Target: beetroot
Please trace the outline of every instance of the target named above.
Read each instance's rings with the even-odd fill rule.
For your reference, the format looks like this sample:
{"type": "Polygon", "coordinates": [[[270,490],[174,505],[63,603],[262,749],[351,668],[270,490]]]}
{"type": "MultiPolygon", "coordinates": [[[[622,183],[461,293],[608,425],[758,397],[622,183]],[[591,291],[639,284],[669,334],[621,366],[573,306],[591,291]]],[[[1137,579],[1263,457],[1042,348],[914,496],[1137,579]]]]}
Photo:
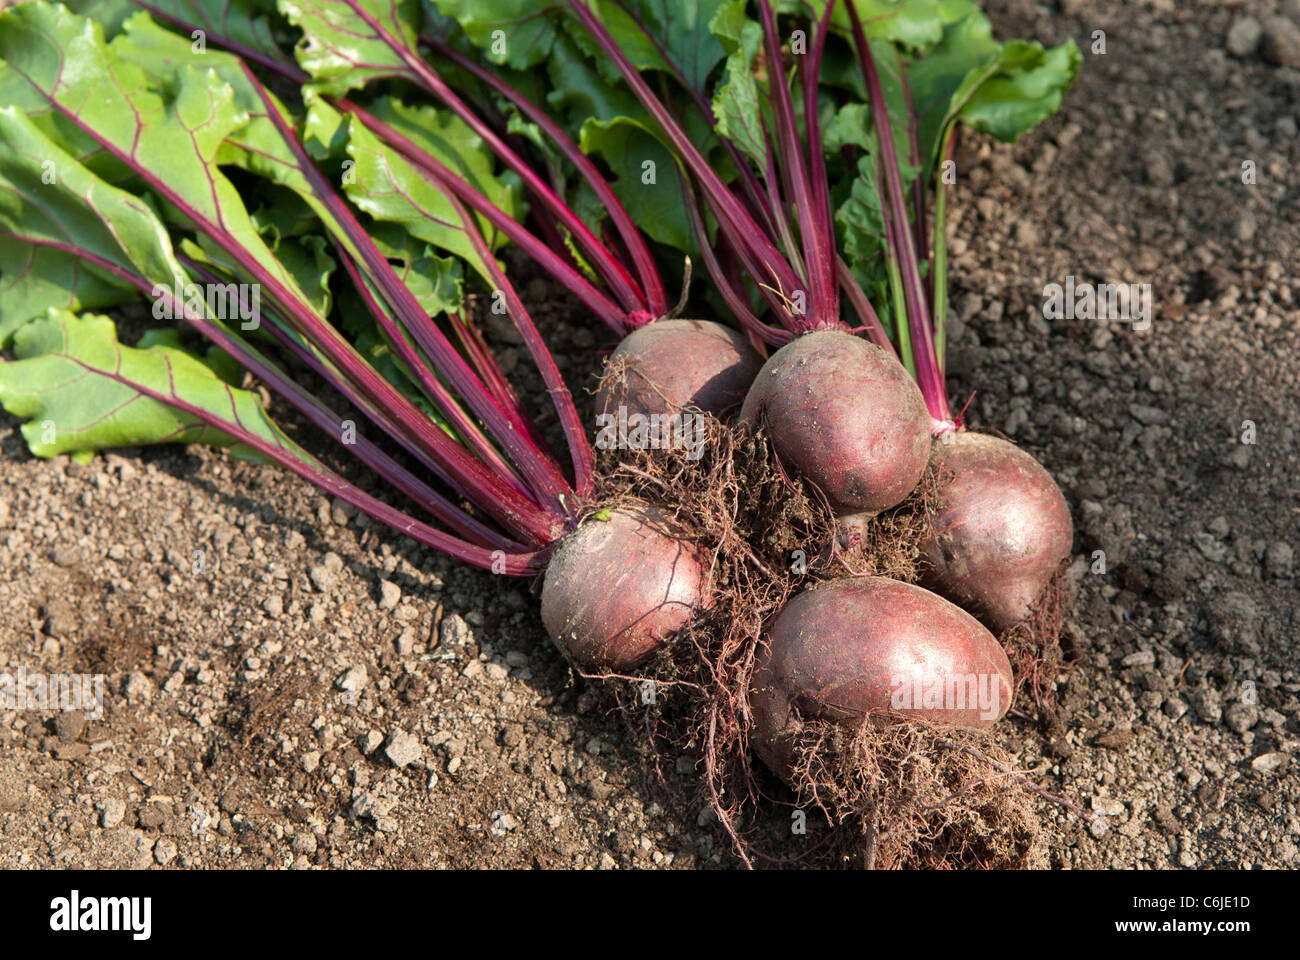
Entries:
{"type": "Polygon", "coordinates": [[[628,414],[676,414],[692,409],[719,415],[742,402],[763,360],[740,333],[715,322],[682,319],[662,319],[640,327],[625,337],[609,358],[608,366],[626,365],[622,375],[604,380],[597,395],[597,413],[614,415],[622,404],[628,414]]]}
{"type": "Polygon", "coordinates": [[[756,665],[750,691],[757,752],[775,773],[789,777],[794,737],[806,719],[853,723],[868,714],[892,712],[947,724],[987,727],[1006,713],[1012,698],[1012,671],[1007,657],[993,636],[964,610],[925,589],[888,578],[864,577],[833,581],[803,592],[788,602],[767,627],[767,644],[756,665]]]}
{"type": "Polygon", "coordinates": [[[933,536],[922,548],[931,568],[925,581],[928,586],[974,613],[991,629],[999,633],[1023,619],[1070,550],[1073,537],[1071,519],[1066,500],[1050,476],[1034,458],[1006,440],[986,434],[959,432],[949,442],[933,444],[932,457],[939,483],[937,510],[932,517],[933,536]]]}
{"type": "Polygon", "coordinates": [[[823,329],[800,336],[776,352],[758,374],[741,410],[745,420],[765,423],[777,457],[821,489],[836,512],[842,515],[873,514],[900,503],[916,486],[924,472],[929,454],[931,419],[920,390],[899,362],[884,349],[844,332],[823,329]]]}
{"type": "Polygon", "coordinates": [[[709,605],[707,560],[669,526],[660,512],[650,509],[636,511],[619,508],[591,518],[563,540],[555,550],[546,571],[541,600],[542,619],[551,638],[577,668],[585,673],[625,672],[646,661],[663,648],[696,611],[709,605]]]}

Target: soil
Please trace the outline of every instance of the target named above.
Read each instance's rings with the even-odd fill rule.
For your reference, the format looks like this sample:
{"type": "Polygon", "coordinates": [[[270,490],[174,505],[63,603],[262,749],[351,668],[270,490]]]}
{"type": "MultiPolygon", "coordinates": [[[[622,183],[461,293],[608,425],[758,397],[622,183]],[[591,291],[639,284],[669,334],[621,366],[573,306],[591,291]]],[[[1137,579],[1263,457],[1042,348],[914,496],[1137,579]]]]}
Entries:
{"type": "MultiPolygon", "coordinates": [[[[1079,41],[1085,67],[1059,115],[1012,147],[971,136],[959,148],[952,251],[954,325],[949,376],[973,426],[1004,431],[1040,459],[1062,485],[1075,517],[1074,609],[1066,633],[1078,660],[1061,687],[1065,720],[1049,730],[1014,716],[999,726],[997,741],[1039,785],[1105,817],[1100,837],[1064,807],[1039,804],[1036,864],[1046,867],[1300,867],[1300,674],[1296,654],[1300,458],[1292,413],[1300,393],[1300,115],[1300,56],[1272,16],[1300,17],[1297,3],[1010,1],[990,5],[999,35],[1079,41]],[[1044,286],[1075,281],[1151,284],[1153,314],[1148,330],[1125,321],[1043,319],[1044,286]]],[[[634,733],[604,695],[572,675],[541,629],[534,584],[467,570],[342,509],[286,473],[197,447],[117,451],[85,465],[31,458],[12,418],[0,418],[0,672],[90,672],[107,676],[103,717],[0,711],[0,867],[737,867],[739,862],[695,795],[695,760],[683,755],[655,782],[645,775],[634,733]]],[[[572,324],[575,306],[538,278],[524,286],[570,382],[594,382],[578,359],[608,345],[604,333],[572,324]]],[[[769,857],[797,860],[826,830],[810,816],[806,835],[791,834],[789,809],[776,804],[759,819],[756,836],[769,857]]]]}

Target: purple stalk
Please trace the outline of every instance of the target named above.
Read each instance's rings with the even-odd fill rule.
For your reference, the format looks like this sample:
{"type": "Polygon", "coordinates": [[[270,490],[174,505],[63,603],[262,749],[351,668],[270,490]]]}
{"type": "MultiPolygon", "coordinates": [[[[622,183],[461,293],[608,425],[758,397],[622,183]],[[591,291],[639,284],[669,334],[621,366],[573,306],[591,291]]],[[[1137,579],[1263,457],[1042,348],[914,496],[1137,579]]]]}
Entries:
{"type": "MultiPolygon", "coordinates": [[[[770,274],[776,289],[782,293],[799,289],[800,283],[794,270],[736,197],[731,193],[666,107],[660,102],[615,42],[608,31],[582,0],[569,0],[569,6],[575,16],[617,66],[624,79],[647,110],[652,115],[701,186],[721,228],[726,231],[736,249],[746,261],[747,268],[756,279],[770,274]]],[[[766,289],[764,294],[778,315],[794,320],[779,296],[766,289]]]]}
{"type": "MultiPolygon", "coordinates": [[[[271,322],[263,328],[273,337],[282,348],[291,353],[379,426],[392,440],[402,447],[461,497],[471,499],[441,465],[399,428],[392,416],[359,391],[340,369],[313,350],[300,333],[296,338],[290,332],[291,325],[276,316],[276,311],[268,311],[271,322]]],[[[178,258],[190,272],[206,279],[216,279],[216,275],[204,266],[182,255],[178,258]]]]}
{"type": "MultiPolygon", "coordinates": [[[[406,137],[351,100],[329,97],[325,98],[342,111],[356,115],[364,125],[417,165],[438,174],[443,183],[522,248],[621,337],[630,331],[627,312],[602,293],[557,252],[541,242],[457,174],[406,137]]],[[[632,220],[588,158],[569,140],[591,185],[602,198],[612,216],[626,220],[625,229],[635,232],[630,252],[644,283],[646,296],[656,317],[666,311],[666,298],[653,259],[632,220]]],[[[543,124],[562,147],[567,135],[533,105],[498,78],[432,38],[421,38],[513,99],[526,112],[543,124]]],[[[311,82],[310,76],[294,65],[264,55],[224,35],[208,32],[208,40],[301,86],[311,82]]],[[[132,1],[163,21],[183,29],[195,26],[139,0],[132,1]]]]}
{"type": "MultiPolygon", "coordinates": [[[[377,300],[370,280],[362,275],[357,265],[348,252],[336,245],[336,251],[370,312],[384,330],[403,363],[412,371],[412,375],[428,393],[431,386],[443,390],[439,382],[407,339],[403,331],[389,316],[386,306],[377,300]]],[[[500,386],[504,379],[492,358],[479,355],[470,358],[495,401],[512,423],[513,427],[531,439],[539,449],[546,452],[544,442],[513,396],[502,392],[500,386]]],[[[503,462],[500,468],[511,472],[506,475],[514,479],[512,468],[503,462]]]]}
{"type": "Polygon", "coordinates": [[[313,309],[286,288],[256,257],[244,250],[236,239],[197,210],[148,167],[120,149],[65,106],[42,90],[50,105],[113,156],[133,170],[152,188],[231,255],[249,275],[264,287],[289,318],[315,346],[328,352],[332,363],[345,372],[373,403],[396,416],[434,459],[441,461],[460,487],[482,508],[506,528],[543,545],[554,539],[557,519],[530,499],[521,496],[511,486],[470,455],[438,427],[432,424],[413,404],[367,364],[327,322],[315,316],[313,309]]]}
{"type": "Polygon", "coordinates": [[[509,312],[543,379],[567,440],[571,455],[574,473],[574,489],[580,497],[591,493],[594,458],[583,427],[573,402],[571,394],[525,307],[492,255],[481,235],[474,227],[470,214],[455,198],[450,197],[466,226],[466,233],[489,270],[492,280],[504,294],[509,312]]]}
{"type": "MultiPolygon", "coordinates": [[[[919,172],[912,182],[913,222],[913,235],[919,261],[924,263],[929,257],[926,229],[928,218],[925,183],[919,150],[918,133],[918,120],[914,109],[912,94],[906,72],[900,58],[898,62],[898,72],[908,115],[909,161],[919,172]]],[[[926,286],[927,299],[932,312],[934,308],[933,291],[933,268],[930,275],[931,283],[926,286]]]]}
{"type": "Polygon", "coordinates": [[[518,553],[487,549],[455,538],[415,519],[358,488],[322,465],[311,463],[251,432],[238,421],[227,420],[176,396],[147,388],[120,375],[93,368],[76,358],[67,357],[94,374],[108,377],[160,402],[186,412],[295,473],[322,490],[335,496],[371,517],[439,551],[483,569],[499,571],[513,576],[528,576],[543,570],[550,548],[518,553]]]}
{"type": "Polygon", "coordinates": [[[943,377],[938,364],[926,295],[921,279],[916,249],[907,215],[907,206],[887,107],[873,55],[854,4],[850,2],[848,6],[861,68],[868,88],[880,149],[893,240],[896,247],[906,301],[907,320],[916,366],[917,381],[932,416],[932,428],[937,434],[951,428],[952,418],[943,377]]]}
{"type": "Polygon", "coordinates": [[[447,317],[455,335],[481,376],[503,405],[515,411],[516,419],[523,429],[527,430],[533,442],[541,449],[552,455],[546,441],[533,421],[528,415],[517,394],[505,376],[478,328],[458,313],[452,311],[447,317]]]}
{"type": "MultiPolygon", "coordinates": [[[[357,458],[451,529],[475,545],[510,551],[523,551],[525,546],[502,535],[468,514],[412,474],[365,436],[358,433],[355,440],[357,458]]],[[[181,315],[198,332],[231,355],[246,369],[280,395],[323,431],[341,441],[344,420],[280,370],[243,339],[231,334],[220,325],[194,315],[181,304],[181,315]]]]}
{"type": "MultiPolygon", "coordinates": [[[[132,2],[158,20],[183,29],[194,29],[200,27],[205,31],[205,39],[236,54],[242,59],[253,62],[279,75],[300,85],[308,83],[312,79],[295,65],[260,52],[217,31],[213,31],[208,23],[196,24],[186,21],[141,0],[132,0],[132,2]]],[[[195,8],[201,15],[202,9],[196,4],[195,8]]]]}
{"type": "Polygon", "coordinates": [[[861,322],[861,328],[872,342],[896,355],[897,350],[889,338],[878,315],[858,281],[845,261],[837,255],[836,259],[838,278],[846,296],[861,322]]]}
{"type": "MultiPolygon", "coordinates": [[[[269,117],[296,158],[302,171],[316,194],[341,226],[343,241],[360,255],[360,261],[408,331],[518,466],[535,494],[550,502],[552,509],[561,508],[559,497],[569,488],[558,468],[509,423],[509,418],[455,349],[431,320],[402,280],[398,277],[345,202],[330,186],[246,63],[240,65],[262,99],[269,117]]],[[[471,222],[467,233],[476,234],[478,229],[471,222]]]]}
{"type": "Polygon", "coordinates": [[[703,219],[695,201],[688,181],[683,177],[685,192],[690,199],[686,206],[696,240],[708,271],[715,281],[715,286],[726,304],[750,337],[772,345],[782,345],[791,339],[791,333],[787,330],[765,324],[753,313],[740,290],[740,283],[734,284],[723,269],[709,240],[703,219]]]}
{"type": "MultiPolygon", "coordinates": [[[[220,324],[190,310],[185,303],[176,301],[169,288],[163,287],[165,301],[194,329],[233,357],[246,369],[280,395],[322,430],[338,440],[342,437],[342,418],[289,377],[249,343],[220,324]]],[[[413,475],[365,437],[357,435],[357,456],[379,475],[450,528],[473,541],[473,545],[520,552],[524,547],[486,526],[451,503],[413,475]]],[[[146,295],[152,295],[155,287],[149,280],[82,248],[37,237],[26,237],[5,233],[9,237],[40,246],[57,249],[86,261],[134,286],[146,295]]]]}
{"type": "Polygon", "coordinates": [[[527,497],[530,493],[513,468],[490,443],[476,423],[468,417],[460,405],[424,361],[410,341],[401,327],[392,317],[387,306],[377,298],[371,281],[363,276],[349,251],[335,237],[335,249],[339,260],[345,267],[369,311],[418,385],[447,418],[450,424],[482,460],[494,469],[522,495],[527,497]]]}
{"type": "Polygon", "coordinates": [[[493,203],[475,187],[410,139],[360,106],[348,100],[339,100],[336,105],[357,117],[360,122],[394,148],[439,185],[453,193],[487,219],[581,301],[621,337],[630,331],[626,311],[607,296],[557,253],[493,203]]]}
{"type": "Polygon", "coordinates": [[[669,308],[667,297],[658,269],[639,229],[614,191],[592,162],[560,126],[521,93],[491,72],[434,38],[422,35],[421,40],[436,52],[458,65],[511,101],[522,113],[539,126],[561,152],[574,164],[601,201],[615,226],[640,277],[649,310],[655,318],[662,317],[669,308]]]}
{"type": "MultiPolygon", "coordinates": [[[[838,287],[833,253],[836,249],[833,211],[831,206],[824,153],[821,147],[820,121],[818,106],[818,82],[830,20],[834,7],[834,0],[829,1],[817,28],[811,53],[799,63],[803,89],[812,201],[815,219],[823,232],[821,240],[825,250],[833,252],[824,265],[827,283],[834,292],[838,287]]],[[[832,294],[831,316],[838,316],[838,299],[832,294]]]]}
{"type": "MultiPolygon", "coordinates": [[[[810,308],[808,325],[814,328],[841,326],[838,316],[838,290],[834,274],[834,246],[827,247],[827,217],[815,204],[814,189],[809,180],[803,157],[803,145],[797,128],[791,96],[787,86],[774,12],[769,0],[759,0],[770,67],[769,76],[770,99],[776,124],[775,137],[780,154],[779,167],[787,196],[795,208],[804,252],[805,272],[809,287],[810,308]]],[[[827,3],[827,14],[833,7],[833,3],[827,3]]],[[[819,58],[821,52],[814,45],[814,50],[819,58]]],[[[815,105],[815,86],[811,93],[815,105]]],[[[821,149],[819,143],[812,149],[821,149]]]]}
{"type": "MultiPolygon", "coordinates": [[[[685,76],[657,37],[647,29],[635,12],[620,0],[615,0],[624,12],[639,28],[643,36],[656,50],[680,86],[691,96],[702,116],[707,119],[711,128],[716,129],[716,119],[713,114],[711,103],[706,99],[701,91],[688,82],[685,76]]],[[[769,238],[774,237],[775,225],[771,220],[771,212],[764,201],[763,192],[758,178],[736,145],[726,138],[718,138],[741,177],[746,201],[750,204],[751,210],[769,221],[769,238]]]]}
{"type": "MultiPolygon", "coordinates": [[[[349,210],[323,179],[245,62],[240,65],[263,101],[268,115],[299,160],[300,165],[319,196],[343,226],[343,236],[354,244],[381,287],[391,296],[396,294],[398,312],[405,315],[411,332],[425,350],[448,366],[440,366],[485,421],[500,428],[503,416],[515,421],[515,430],[494,432],[530,475],[537,492],[550,495],[557,507],[566,487],[561,476],[550,469],[553,462],[540,454],[537,428],[522,418],[518,402],[506,404],[473,373],[428,318],[399,279],[395,287],[388,266],[349,210]],[[520,441],[521,435],[535,441],[531,444],[520,441]]],[[[538,260],[618,331],[622,332],[613,303],[570,267],[456,174],[387,125],[345,99],[340,105],[359,115],[373,127],[428,170],[442,168],[438,186],[459,188],[469,203],[538,260]]],[[[394,330],[386,312],[373,302],[365,284],[357,283],[358,288],[369,301],[374,313],[403,359],[460,432],[489,463],[494,463],[505,478],[523,492],[508,464],[496,452],[481,441],[481,432],[463,416],[457,403],[419,361],[402,335],[394,330]]],[[[301,84],[309,79],[302,71],[263,55],[227,37],[215,36],[214,41],[301,84]]],[[[353,6],[354,10],[413,68],[406,50],[369,15],[353,6]]],[[[443,98],[453,109],[459,104],[464,110],[461,115],[473,129],[480,124],[448,88],[443,98]]],[[[138,4],[169,22],[183,26],[189,25],[144,3],[138,4]]],[[[485,128],[475,130],[491,145],[501,142],[485,128]]],[[[441,83],[421,62],[415,72],[441,83]]],[[[477,239],[477,229],[471,221],[465,226],[472,239],[477,239]]],[[[575,464],[582,462],[583,454],[577,449],[571,450],[575,464]]],[[[619,284],[619,276],[613,271],[607,277],[612,286],[619,284]]],[[[342,258],[357,280],[351,257],[342,258]]],[[[508,162],[514,155],[505,147],[506,156],[497,151],[508,162]]],[[[578,434],[581,445],[586,448],[585,434],[578,434]]],[[[662,291],[656,272],[653,285],[662,291]]],[[[496,268],[489,251],[484,258],[496,268]]],[[[650,267],[649,252],[641,245],[650,267]]],[[[628,226],[635,232],[635,227],[627,217],[628,226]]],[[[574,145],[576,154],[586,160],[574,145]]],[[[593,176],[600,178],[592,166],[593,176]]]]}
{"type": "Polygon", "coordinates": [[[342,1],[403,60],[415,82],[435,95],[476,133],[510,169],[520,176],[526,186],[572,233],[579,244],[593,260],[599,263],[601,272],[618,298],[629,312],[646,309],[647,305],[640,290],[622,263],[617,262],[580,219],[536,172],[515,153],[441,78],[417,53],[408,49],[355,0],[342,1]]]}
{"type": "MultiPolygon", "coordinates": [[[[330,97],[329,101],[343,111],[356,115],[365,125],[417,165],[437,174],[444,184],[523,249],[622,337],[635,325],[626,320],[643,312],[635,309],[631,315],[598,289],[556,251],[562,244],[548,247],[440,161],[353,101],[330,97]]],[[[621,234],[640,276],[652,318],[664,315],[667,309],[666,295],[654,261],[635,223],[594,165],[547,115],[502,80],[430,36],[420,39],[505,95],[544,129],[582,172],[620,228],[621,234]]],[[[311,77],[295,66],[263,54],[225,36],[209,31],[208,40],[301,86],[310,82],[311,77]]],[[[195,26],[139,0],[133,2],[165,22],[183,28],[195,26]]],[[[624,272],[605,276],[612,289],[624,272]]],[[[608,263],[597,256],[594,265],[600,268],[608,263]]]]}

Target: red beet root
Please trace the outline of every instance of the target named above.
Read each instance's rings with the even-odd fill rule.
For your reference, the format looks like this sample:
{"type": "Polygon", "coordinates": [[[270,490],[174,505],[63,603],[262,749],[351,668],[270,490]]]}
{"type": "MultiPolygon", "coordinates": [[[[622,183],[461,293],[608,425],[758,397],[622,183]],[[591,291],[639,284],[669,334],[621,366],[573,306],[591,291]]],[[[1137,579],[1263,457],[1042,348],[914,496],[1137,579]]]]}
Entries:
{"type": "Polygon", "coordinates": [[[741,334],[716,322],[667,318],[640,327],[624,338],[608,360],[611,365],[624,361],[626,375],[603,382],[597,395],[597,413],[616,415],[619,405],[625,405],[627,414],[675,414],[691,408],[716,415],[740,404],[762,364],[762,359],[741,334]]]}
{"type": "Polygon", "coordinates": [[[764,420],[778,458],[820,488],[839,515],[873,514],[898,504],[915,488],[925,470],[930,448],[930,417],[920,390],[897,360],[880,347],[840,331],[821,330],[800,336],[776,352],[762,368],[746,398],[741,417],[753,422],[764,420]]]}
{"type": "Polygon", "coordinates": [[[792,756],[792,738],[808,718],[853,723],[872,713],[892,712],[947,724],[988,727],[1007,712],[1012,698],[1012,671],[1007,657],[993,636],[964,610],[925,589],[886,578],[866,577],[833,581],[796,595],[773,620],[767,631],[768,645],[759,658],[751,685],[756,750],[773,771],[788,778],[792,756]]]}
{"type": "Polygon", "coordinates": [[[928,586],[974,613],[991,629],[999,633],[1025,618],[1031,605],[1047,585],[1062,560],[1069,555],[1073,537],[1071,518],[1065,499],[1052,478],[1034,458],[1009,442],[986,434],[960,432],[948,443],[934,443],[931,456],[939,478],[938,507],[933,519],[934,537],[922,548],[932,568],[925,579],[928,586]]]}
{"type": "Polygon", "coordinates": [[[549,562],[542,591],[541,614],[550,637],[582,672],[625,672],[648,660],[671,640],[698,610],[709,605],[707,561],[689,542],[676,537],[657,511],[634,512],[622,509],[607,511],[607,519],[591,518],[561,542],[549,562]]]}

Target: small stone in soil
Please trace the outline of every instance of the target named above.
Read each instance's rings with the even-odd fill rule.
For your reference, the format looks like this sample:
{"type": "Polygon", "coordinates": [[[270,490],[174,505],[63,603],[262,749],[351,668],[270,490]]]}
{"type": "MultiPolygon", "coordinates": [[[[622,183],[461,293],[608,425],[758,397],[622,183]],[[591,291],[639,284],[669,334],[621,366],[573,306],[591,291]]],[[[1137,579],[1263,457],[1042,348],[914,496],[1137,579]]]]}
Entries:
{"type": "Polygon", "coordinates": [[[1234,732],[1243,733],[1255,726],[1259,718],[1259,711],[1256,705],[1237,702],[1228,706],[1223,715],[1224,723],[1234,732]]]}
{"type": "Polygon", "coordinates": [[[1265,19],[1262,25],[1262,35],[1259,46],[1260,56],[1268,62],[1279,66],[1300,67],[1300,26],[1283,17],[1273,16],[1265,19]]]}
{"type": "Polygon", "coordinates": [[[341,690],[347,693],[357,693],[365,687],[368,681],[368,677],[364,666],[356,665],[345,671],[336,681],[336,686],[341,690]]]}
{"type": "Polygon", "coordinates": [[[1292,574],[1294,562],[1294,550],[1287,542],[1278,541],[1269,545],[1266,551],[1264,561],[1265,572],[1271,577],[1281,579],[1289,578],[1292,574]]]}
{"type": "Polygon", "coordinates": [[[449,646],[463,646],[473,641],[473,634],[468,624],[460,614],[454,613],[442,619],[439,632],[441,644],[449,646]]]}
{"type": "Polygon", "coordinates": [[[394,642],[396,652],[401,656],[407,656],[413,652],[415,641],[415,632],[413,628],[408,627],[403,629],[394,642]]]}
{"type": "Polygon", "coordinates": [[[385,754],[392,763],[400,769],[420,760],[422,748],[418,740],[410,734],[400,729],[392,732],[385,750],[385,754]]]}
{"type": "Polygon", "coordinates": [[[129,677],[125,689],[125,694],[130,705],[148,704],[152,699],[154,690],[153,682],[141,672],[133,672],[129,677]]]}
{"type": "Polygon", "coordinates": [[[86,724],[85,715],[81,710],[61,712],[54,718],[54,728],[56,733],[62,740],[71,742],[80,739],[85,730],[86,724]]]}
{"type": "Polygon", "coordinates": [[[1283,767],[1289,759],[1287,755],[1279,752],[1273,752],[1260,755],[1252,760],[1251,765],[1253,770],[1260,773],[1272,773],[1283,767]]]}
{"type": "Polygon", "coordinates": [[[175,842],[167,838],[161,838],[155,843],[154,850],[154,858],[158,864],[165,866],[169,863],[176,857],[178,850],[175,842]]]}
{"type": "Polygon", "coordinates": [[[1121,816],[1125,811],[1125,805],[1120,801],[1112,798],[1092,797],[1091,804],[1093,811],[1108,816],[1121,816]]]}
{"type": "Polygon", "coordinates": [[[120,825],[124,819],[126,806],[123,799],[116,797],[110,797],[99,802],[97,806],[100,811],[100,825],[106,829],[113,829],[120,825]]]}
{"type": "Polygon", "coordinates": [[[1235,19],[1228,30],[1225,43],[1229,53],[1237,57],[1245,57],[1254,53],[1259,44],[1262,32],[1262,26],[1256,18],[1249,16],[1243,16],[1235,19]]]}
{"type": "Polygon", "coordinates": [[[77,619],[68,603],[62,600],[56,600],[46,605],[44,611],[47,618],[44,629],[49,636],[59,638],[65,638],[74,633],[77,627],[77,619]]]}
{"type": "Polygon", "coordinates": [[[337,573],[324,564],[319,564],[312,567],[309,572],[310,580],[320,593],[329,593],[337,583],[338,577],[337,573]]]}

